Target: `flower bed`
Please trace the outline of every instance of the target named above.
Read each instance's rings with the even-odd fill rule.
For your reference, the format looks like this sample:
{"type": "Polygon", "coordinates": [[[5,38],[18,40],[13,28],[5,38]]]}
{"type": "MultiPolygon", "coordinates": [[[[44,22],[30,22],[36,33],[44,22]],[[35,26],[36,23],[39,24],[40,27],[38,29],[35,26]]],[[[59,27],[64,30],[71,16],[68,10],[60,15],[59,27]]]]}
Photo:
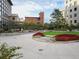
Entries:
{"type": "Polygon", "coordinates": [[[33,37],[44,37],[46,35],[42,34],[44,33],[38,32],[34,34],[33,33],[33,37]]]}
{"type": "Polygon", "coordinates": [[[66,34],[62,34],[60,35],[56,35],[55,38],[57,41],[68,41],[75,40],[79,40],[79,36],[78,35],[66,34]]]}

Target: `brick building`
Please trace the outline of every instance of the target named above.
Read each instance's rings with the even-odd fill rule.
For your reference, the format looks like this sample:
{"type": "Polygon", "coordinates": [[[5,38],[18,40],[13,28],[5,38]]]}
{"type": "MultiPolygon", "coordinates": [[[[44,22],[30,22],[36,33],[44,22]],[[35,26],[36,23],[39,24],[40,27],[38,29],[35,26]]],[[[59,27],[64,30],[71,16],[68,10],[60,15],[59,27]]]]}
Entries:
{"type": "Polygon", "coordinates": [[[29,24],[39,24],[43,25],[44,23],[44,12],[40,12],[39,15],[39,17],[25,17],[25,22],[29,24]]]}

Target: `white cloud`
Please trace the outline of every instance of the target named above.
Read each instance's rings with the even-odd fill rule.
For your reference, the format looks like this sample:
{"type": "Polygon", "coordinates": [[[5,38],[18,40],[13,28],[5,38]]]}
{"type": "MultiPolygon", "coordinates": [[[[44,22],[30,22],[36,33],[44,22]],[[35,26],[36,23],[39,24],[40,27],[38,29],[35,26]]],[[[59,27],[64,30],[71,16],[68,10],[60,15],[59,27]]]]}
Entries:
{"type": "MultiPolygon", "coordinates": [[[[45,21],[49,22],[48,21],[46,21],[50,19],[50,15],[54,8],[61,8],[61,6],[59,6],[59,2],[61,5],[61,2],[65,1],[63,0],[13,0],[13,4],[14,4],[12,8],[13,10],[12,11],[13,13],[17,13],[20,17],[23,17],[27,16],[25,17],[32,16],[38,16],[40,14],[37,14],[41,11],[44,11],[45,15],[45,21]]],[[[62,3],[62,5],[63,5],[63,4],[62,3]]]]}
{"type": "Polygon", "coordinates": [[[48,2],[46,3],[45,3],[43,7],[45,8],[43,9],[53,9],[58,5],[56,3],[52,3],[48,2]]]}
{"type": "MultiPolygon", "coordinates": [[[[18,5],[18,0],[17,2],[15,1],[16,2],[12,9],[14,9],[12,11],[13,13],[17,13],[20,17],[24,17],[27,16],[25,17],[30,16],[37,16],[38,13],[37,14],[33,12],[39,11],[37,12],[43,11],[51,9],[52,11],[57,5],[58,4],[51,2],[43,2],[43,4],[33,1],[31,1],[23,0],[21,4],[21,1],[18,5]]],[[[45,11],[45,13],[46,13],[46,12],[45,11]]]]}
{"type": "Polygon", "coordinates": [[[13,8],[12,12],[14,13],[18,13],[20,17],[29,16],[33,16],[32,12],[37,11],[42,11],[43,9],[43,7],[36,3],[31,1],[29,1],[25,2],[25,3],[21,5],[17,5],[13,6],[13,8]]]}

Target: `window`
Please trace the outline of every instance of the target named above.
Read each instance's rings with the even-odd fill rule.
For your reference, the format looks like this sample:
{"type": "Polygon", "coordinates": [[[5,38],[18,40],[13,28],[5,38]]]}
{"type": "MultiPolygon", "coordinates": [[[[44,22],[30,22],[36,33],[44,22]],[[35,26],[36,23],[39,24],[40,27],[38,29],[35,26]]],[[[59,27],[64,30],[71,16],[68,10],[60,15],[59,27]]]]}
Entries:
{"type": "Polygon", "coordinates": [[[68,17],[68,15],[65,16],[68,17]]]}
{"type": "Polygon", "coordinates": [[[74,11],[77,11],[77,7],[76,8],[75,6],[74,11]]]}
{"type": "Polygon", "coordinates": [[[14,20],[15,20],[15,17],[11,18],[14,20]]]}
{"type": "Polygon", "coordinates": [[[37,22],[37,24],[40,24],[40,22],[37,22]]]}
{"type": "Polygon", "coordinates": [[[77,23],[77,20],[74,20],[74,23],[77,23]]]}
{"type": "Polygon", "coordinates": [[[77,17],[77,14],[75,12],[74,17],[77,17]]]}
{"type": "Polygon", "coordinates": [[[70,15],[70,18],[72,18],[72,15],[70,15]]]}
{"type": "Polygon", "coordinates": [[[70,12],[72,12],[72,9],[70,9],[70,12]]]}
{"type": "Polygon", "coordinates": [[[70,20],[71,25],[72,24],[72,20],[70,20]]]}

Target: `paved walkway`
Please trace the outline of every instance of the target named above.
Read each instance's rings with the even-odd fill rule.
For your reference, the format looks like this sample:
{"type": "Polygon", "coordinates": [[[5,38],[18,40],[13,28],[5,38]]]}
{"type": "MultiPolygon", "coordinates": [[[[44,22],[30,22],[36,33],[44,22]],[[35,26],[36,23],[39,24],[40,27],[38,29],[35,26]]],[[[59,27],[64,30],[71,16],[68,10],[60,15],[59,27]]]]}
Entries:
{"type": "Polygon", "coordinates": [[[0,37],[0,41],[2,42],[6,42],[10,45],[20,46],[23,48],[19,51],[22,52],[24,57],[20,59],[79,59],[79,42],[65,44],[61,43],[62,44],[52,43],[39,42],[32,39],[32,34],[34,33],[29,33],[27,34],[20,35],[14,36],[4,36],[0,37]]]}

